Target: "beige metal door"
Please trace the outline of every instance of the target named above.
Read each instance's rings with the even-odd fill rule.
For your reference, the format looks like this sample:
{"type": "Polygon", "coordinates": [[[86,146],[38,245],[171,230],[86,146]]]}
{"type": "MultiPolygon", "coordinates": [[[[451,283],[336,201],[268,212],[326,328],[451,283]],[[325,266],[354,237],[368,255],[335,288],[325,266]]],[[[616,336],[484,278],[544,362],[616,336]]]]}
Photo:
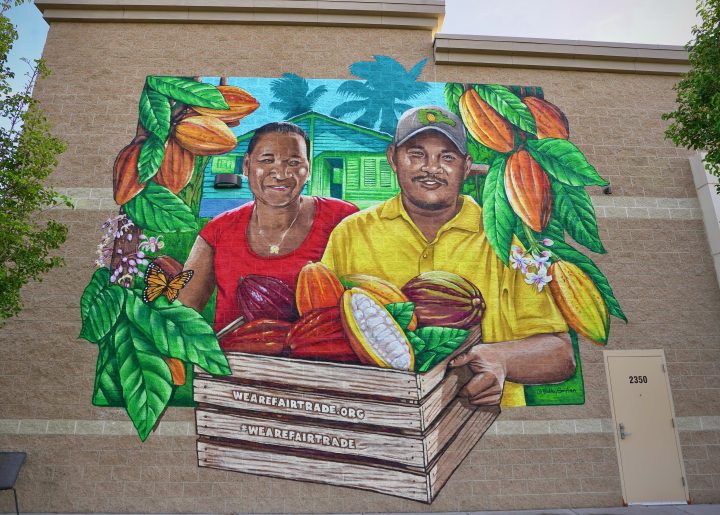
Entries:
{"type": "Polygon", "coordinates": [[[629,504],[685,504],[687,500],[687,487],[678,436],[674,421],[674,412],[663,350],[647,351],[604,351],[606,366],[624,499],[629,504]]]}

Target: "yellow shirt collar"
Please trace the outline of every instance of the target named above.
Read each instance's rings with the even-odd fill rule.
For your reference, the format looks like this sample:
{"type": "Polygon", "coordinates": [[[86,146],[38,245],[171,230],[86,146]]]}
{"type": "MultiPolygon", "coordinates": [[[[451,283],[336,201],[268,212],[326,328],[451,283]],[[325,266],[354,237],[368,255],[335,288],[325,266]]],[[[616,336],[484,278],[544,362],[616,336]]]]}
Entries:
{"type": "MultiPolygon", "coordinates": [[[[465,195],[461,195],[462,203],[461,209],[455,217],[449,221],[440,229],[439,233],[449,228],[458,229],[470,232],[479,232],[482,214],[482,210],[472,197],[465,195]]],[[[380,218],[392,219],[400,217],[414,225],[410,217],[404,207],[401,198],[401,194],[399,194],[385,202],[380,213],[380,218]]]]}

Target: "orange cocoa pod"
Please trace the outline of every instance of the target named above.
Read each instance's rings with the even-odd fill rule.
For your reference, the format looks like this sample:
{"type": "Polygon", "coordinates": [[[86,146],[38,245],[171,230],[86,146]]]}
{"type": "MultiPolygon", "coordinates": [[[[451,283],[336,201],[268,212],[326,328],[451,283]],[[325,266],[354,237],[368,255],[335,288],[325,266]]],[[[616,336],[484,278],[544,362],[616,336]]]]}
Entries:
{"type": "Polygon", "coordinates": [[[549,138],[569,139],[569,124],[567,119],[563,112],[555,105],[545,100],[531,96],[521,99],[527,106],[534,118],[536,123],[538,139],[549,138]]]}
{"type": "Polygon", "coordinates": [[[287,337],[291,327],[289,323],[283,321],[271,319],[256,319],[241,326],[220,340],[220,347],[225,351],[232,351],[270,355],[282,355],[287,346],[287,337]]]}
{"type": "Polygon", "coordinates": [[[551,217],[553,201],[551,186],[546,173],[537,162],[525,149],[512,153],[506,165],[504,177],[505,189],[510,205],[523,222],[537,232],[541,232],[547,225],[551,217]]]}
{"type": "Polygon", "coordinates": [[[473,138],[485,146],[502,153],[510,152],[514,147],[514,134],[511,124],[506,120],[491,106],[481,98],[477,92],[471,88],[464,92],[459,101],[459,106],[462,119],[466,128],[473,138]]]}
{"type": "Polygon", "coordinates": [[[296,304],[298,311],[301,316],[315,309],[334,307],[338,306],[339,302],[344,290],[343,286],[333,271],[323,264],[319,262],[314,263],[310,262],[301,269],[298,277],[296,289],[296,304]]]}
{"type": "Polygon", "coordinates": [[[162,164],[158,172],[153,179],[157,183],[167,188],[171,191],[176,194],[182,190],[191,180],[194,169],[194,164],[195,156],[188,150],[184,148],[171,136],[168,142],[162,164]]]}
{"type": "Polygon", "coordinates": [[[140,184],[137,166],[139,155],[145,138],[136,138],[128,145],[120,151],[114,163],[113,170],[113,183],[114,199],[118,205],[123,205],[136,196],[144,187],[144,183],[140,184]]]}
{"type": "Polygon", "coordinates": [[[234,149],[238,143],[236,137],[224,122],[212,116],[190,116],[179,121],[175,127],[173,136],[181,146],[196,155],[215,155],[227,153],[234,149]]]}
{"type": "Polygon", "coordinates": [[[253,112],[259,107],[259,102],[248,92],[238,87],[232,86],[219,86],[218,89],[221,93],[229,107],[229,110],[207,108],[198,106],[193,106],[193,110],[202,115],[212,116],[224,122],[230,126],[234,126],[238,124],[241,119],[253,112]]]}
{"type": "Polygon", "coordinates": [[[174,358],[163,357],[163,359],[170,369],[173,385],[180,386],[185,384],[186,380],[186,373],[185,364],[180,359],[174,358]]]}
{"type": "Polygon", "coordinates": [[[580,334],[599,344],[607,344],[609,325],[609,317],[608,310],[599,291],[590,277],[575,264],[565,261],[559,261],[550,265],[548,274],[553,278],[548,284],[554,300],[569,326],[580,334]]]}

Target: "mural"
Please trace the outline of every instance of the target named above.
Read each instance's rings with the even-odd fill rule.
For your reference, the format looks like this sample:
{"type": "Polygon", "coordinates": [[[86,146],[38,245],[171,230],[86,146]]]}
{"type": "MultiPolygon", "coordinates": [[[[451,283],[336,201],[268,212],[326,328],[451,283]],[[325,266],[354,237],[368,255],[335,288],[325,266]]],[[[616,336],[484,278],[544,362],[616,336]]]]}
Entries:
{"type": "Polygon", "coordinates": [[[123,407],[145,441],[170,405],[196,407],[199,465],[367,489],[431,503],[457,466],[505,407],[585,403],[577,335],[605,346],[612,316],[627,321],[604,274],[577,246],[604,254],[587,186],[607,184],[570,139],[568,120],[539,87],[419,82],[425,59],[408,69],[388,56],[350,65],[355,80],[306,79],[289,73],[279,78],[172,77],[149,76],[140,96],[137,134],[115,159],[113,185],[120,214],[104,223],[95,272],[81,299],[82,338],[99,346],[93,404],[123,407]]]}

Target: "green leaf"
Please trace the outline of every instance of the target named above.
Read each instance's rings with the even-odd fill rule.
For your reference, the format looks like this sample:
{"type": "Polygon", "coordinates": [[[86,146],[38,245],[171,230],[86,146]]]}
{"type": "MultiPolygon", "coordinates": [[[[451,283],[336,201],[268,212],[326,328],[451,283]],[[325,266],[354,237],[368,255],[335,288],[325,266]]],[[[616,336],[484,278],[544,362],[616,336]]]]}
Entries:
{"type": "MultiPolygon", "coordinates": [[[[459,329],[446,327],[427,326],[416,329],[415,334],[425,342],[426,346],[426,350],[435,351],[442,347],[451,347],[453,351],[460,346],[468,337],[469,331],[463,329],[459,329]]],[[[443,358],[448,355],[446,354],[443,358]]]]}
{"type": "Polygon", "coordinates": [[[144,88],[141,95],[139,103],[139,118],[142,126],[148,131],[154,134],[158,138],[163,141],[167,139],[170,128],[171,112],[171,108],[169,100],[166,96],[148,88],[144,88]]]}
{"type": "Polygon", "coordinates": [[[193,80],[169,76],[147,76],[147,85],[154,90],[175,100],[191,106],[196,106],[217,109],[230,109],[222,94],[215,86],[198,82],[193,80]]]}
{"type": "Polygon", "coordinates": [[[119,368],[119,375],[126,409],[142,441],[145,440],[166,408],[173,391],[171,375],[167,365],[150,340],[142,331],[123,318],[118,323],[113,342],[119,368]]]}
{"type": "Polygon", "coordinates": [[[431,369],[434,365],[442,361],[443,357],[438,359],[438,353],[431,351],[419,355],[420,359],[419,363],[416,367],[417,372],[424,373],[431,369]]]}
{"type": "Polygon", "coordinates": [[[504,184],[504,171],[506,160],[504,156],[498,156],[492,163],[485,181],[482,198],[482,207],[483,225],[487,239],[499,258],[508,266],[511,242],[516,223],[516,216],[508,202],[504,184]]]}
{"type": "Polygon", "coordinates": [[[480,97],[491,106],[502,116],[516,126],[526,132],[534,135],[537,132],[535,120],[528,108],[520,99],[505,86],[497,85],[475,85],[474,87],[480,97]]]}
{"type": "Polygon", "coordinates": [[[140,183],[144,183],[156,175],[160,168],[165,155],[165,140],[159,138],[152,133],[149,138],[144,142],[139,155],[137,165],[139,180],[140,183]]]}
{"type": "Polygon", "coordinates": [[[146,230],[154,232],[189,232],[198,230],[196,219],[189,207],[174,194],[162,186],[153,182],[148,182],[145,189],[127,203],[124,207],[126,212],[133,222],[146,230]]]}
{"type": "Polygon", "coordinates": [[[551,177],[569,186],[588,186],[592,185],[605,186],[609,183],[598,175],[596,170],[587,160],[580,150],[572,143],[564,139],[552,138],[546,138],[539,140],[527,140],[525,144],[531,155],[551,177]]]}
{"type": "Polygon", "coordinates": [[[583,187],[576,187],[564,185],[558,181],[552,181],[554,216],[558,218],[571,237],[580,244],[597,253],[607,253],[600,239],[593,205],[589,196],[583,187]]]}
{"type": "Polygon", "coordinates": [[[595,285],[598,289],[607,307],[610,314],[627,322],[628,320],[621,308],[606,277],[589,257],[586,256],[566,243],[557,240],[551,248],[551,251],[559,258],[573,263],[590,276],[595,285]]]}
{"type": "Polygon", "coordinates": [[[169,303],[163,296],[150,304],[145,304],[136,292],[128,296],[125,312],[130,322],[149,338],[162,355],[196,364],[209,373],[215,375],[227,375],[231,373],[226,357],[220,348],[217,338],[211,326],[197,311],[178,302],[169,303]]]}
{"type": "Polygon", "coordinates": [[[386,304],[385,307],[401,328],[405,331],[410,323],[411,322],[414,310],[414,303],[410,302],[405,302],[401,303],[386,304]]]}
{"type": "Polygon", "coordinates": [[[472,138],[468,138],[467,145],[468,152],[475,164],[490,164],[493,160],[499,153],[479,143],[472,138]]]}
{"type": "Polygon", "coordinates": [[[407,331],[406,335],[412,346],[413,350],[416,355],[424,351],[426,347],[425,341],[412,331],[407,331]]]}
{"type": "Polygon", "coordinates": [[[446,104],[449,110],[459,116],[460,116],[459,101],[461,97],[464,92],[464,88],[462,84],[458,83],[446,83],[444,90],[446,104]]]}
{"type": "Polygon", "coordinates": [[[95,391],[100,390],[109,405],[113,405],[120,406],[124,405],[122,398],[122,389],[116,357],[113,339],[114,335],[109,335],[100,342],[96,368],[95,391]]]}
{"type": "Polygon", "coordinates": [[[79,337],[97,345],[111,330],[116,323],[119,315],[123,308],[125,300],[125,289],[118,285],[110,285],[109,280],[109,270],[100,268],[94,275],[90,283],[86,288],[81,298],[81,312],[82,326],[79,337]]]}

